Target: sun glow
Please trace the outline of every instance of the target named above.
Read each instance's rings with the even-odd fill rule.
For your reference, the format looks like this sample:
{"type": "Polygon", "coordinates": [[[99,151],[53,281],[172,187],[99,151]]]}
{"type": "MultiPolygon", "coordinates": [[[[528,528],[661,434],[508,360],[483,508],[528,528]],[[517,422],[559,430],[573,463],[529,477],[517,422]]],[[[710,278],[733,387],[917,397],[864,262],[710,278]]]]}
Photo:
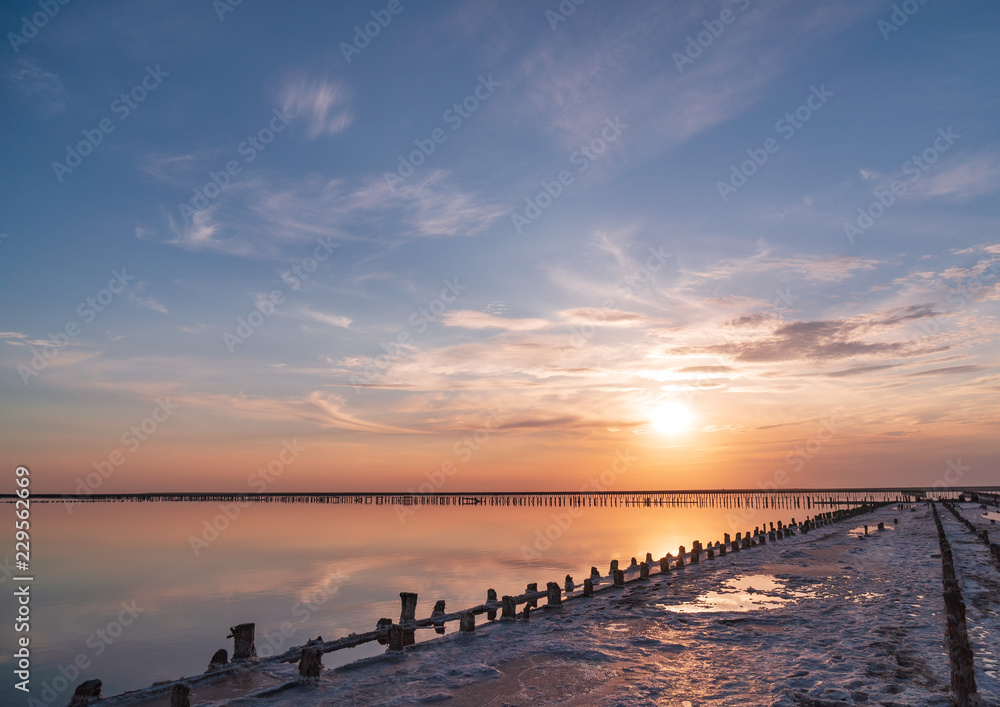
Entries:
{"type": "Polygon", "coordinates": [[[673,435],[682,433],[690,429],[696,417],[689,407],[682,403],[675,401],[669,401],[660,404],[651,410],[648,415],[652,426],[657,432],[667,435],[673,435]]]}

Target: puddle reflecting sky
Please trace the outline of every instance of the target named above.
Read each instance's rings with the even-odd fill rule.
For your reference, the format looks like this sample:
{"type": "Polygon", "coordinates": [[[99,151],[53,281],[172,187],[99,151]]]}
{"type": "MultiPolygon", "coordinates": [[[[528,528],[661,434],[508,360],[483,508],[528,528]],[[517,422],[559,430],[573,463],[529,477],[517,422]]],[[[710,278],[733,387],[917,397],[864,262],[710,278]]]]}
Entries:
{"type": "MultiPolygon", "coordinates": [[[[848,536],[853,537],[861,537],[865,536],[865,526],[862,525],[846,531],[848,536]]],[[[876,525],[869,525],[867,529],[870,536],[880,532],[895,530],[894,526],[890,524],[886,524],[883,531],[879,531],[876,525]]]]}
{"type": "Polygon", "coordinates": [[[815,596],[813,592],[789,590],[785,581],[772,575],[756,574],[752,575],[742,575],[724,582],[719,590],[707,591],[690,602],[673,605],[658,604],[667,611],[679,613],[745,612],[778,608],[792,601],[815,596]]]}

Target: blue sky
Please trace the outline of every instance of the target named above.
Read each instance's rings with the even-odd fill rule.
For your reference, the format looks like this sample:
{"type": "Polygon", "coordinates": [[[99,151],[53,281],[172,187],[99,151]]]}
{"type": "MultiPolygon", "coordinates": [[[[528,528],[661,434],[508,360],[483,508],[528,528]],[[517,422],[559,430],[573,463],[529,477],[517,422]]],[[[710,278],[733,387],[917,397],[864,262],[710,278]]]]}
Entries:
{"type": "Polygon", "coordinates": [[[790,469],[789,486],[933,484],[960,458],[966,484],[995,481],[1000,157],[998,89],[1000,9],[985,3],[785,2],[658,3],[398,2],[227,4],[192,2],[66,4],[6,3],[3,9],[0,286],[6,303],[0,345],[4,463],[33,463],[41,472],[40,490],[71,491],[118,451],[114,471],[83,485],[90,489],[241,488],[293,438],[307,449],[269,490],[414,488],[450,458],[469,456],[438,488],[575,488],[626,449],[640,460],[624,487],[757,486],[790,469]],[[144,439],[125,434],[148,418],[144,439]],[[794,452],[820,434],[809,457],[794,452]]]}

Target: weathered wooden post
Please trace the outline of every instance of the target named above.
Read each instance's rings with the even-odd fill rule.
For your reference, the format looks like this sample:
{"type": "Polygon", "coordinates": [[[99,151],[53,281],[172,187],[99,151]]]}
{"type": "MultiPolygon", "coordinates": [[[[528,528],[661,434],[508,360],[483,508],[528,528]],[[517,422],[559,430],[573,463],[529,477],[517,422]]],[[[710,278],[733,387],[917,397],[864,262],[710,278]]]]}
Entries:
{"type": "MultiPolygon", "coordinates": [[[[495,589],[490,588],[487,592],[487,603],[495,603],[497,600],[497,593],[495,589]]],[[[495,609],[487,611],[487,617],[489,621],[495,621],[497,613],[495,609]]]]}
{"type": "Polygon", "coordinates": [[[592,566],[591,568],[590,575],[591,578],[598,578],[600,577],[600,573],[598,571],[596,567],[592,566]]]}
{"type": "Polygon", "coordinates": [[[298,666],[298,671],[301,678],[318,678],[322,669],[322,650],[318,647],[306,647],[302,649],[298,666]]]}
{"type": "Polygon", "coordinates": [[[719,555],[724,557],[727,553],[727,547],[728,543],[724,543],[719,545],[719,555]]]}
{"type": "Polygon", "coordinates": [[[572,576],[567,574],[565,578],[564,587],[567,594],[575,590],[575,584],[572,576]]]}
{"type": "Polygon", "coordinates": [[[637,561],[636,557],[633,556],[631,559],[630,566],[628,567],[633,568],[637,566],[637,561]]]}
{"type": "Polygon", "coordinates": [[[502,604],[501,621],[516,621],[516,602],[514,597],[509,595],[505,595],[501,598],[502,604]]]}
{"type": "Polygon", "coordinates": [[[613,574],[614,580],[614,586],[620,588],[624,587],[624,571],[616,569],[613,574]]]}
{"type": "Polygon", "coordinates": [[[460,633],[464,635],[470,635],[475,633],[475,614],[471,612],[464,612],[460,620],[460,633]]]}
{"type": "Polygon", "coordinates": [[[714,559],[715,556],[713,547],[710,546],[707,551],[707,559],[714,559]]]}
{"type": "Polygon", "coordinates": [[[407,592],[400,592],[401,605],[400,624],[414,621],[417,602],[419,594],[407,592]]]}
{"type": "Polygon", "coordinates": [[[103,698],[101,691],[103,682],[98,679],[90,679],[77,686],[68,707],[75,707],[79,706],[90,705],[99,699],[103,698]]]}
{"type": "Polygon", "coordinates": [[[701,545],[699,541],[695,540],[692,544],[692,549],[690,555],[690,563],[695,564],[700,563],[700,559],[701,545]]]}
{"type": "MultiPolygon", "coordinates": [[[[435,605],[431,615],[431,619],[438,619],[445,615],[445,608],[446,604],[445,600],[438,600],[435,605]]],[[[445,632],[445,625],[443,621],[434,621],[435,632],[442,636],[445,632]]]]}
{"type": "Polygon", "coordinates": [[[214,671],[225,667],[228,663],[228,653],[226,649],[219,649],[213,654],[206,672],[214,671]]]}
{"type": "Polygon", "coordinates": [[[559,582],[549,582],[547,585],[547,602],[549,606],[559,606],[562,602],[562,591],[558,583],[559,582]]]}
{"type": "Polygon", "coordinates": [[[191,707],[190,697],[191,689],[186,683],[174,684],[171,695],[170,707],[191,707]]]}
{"type": "Polygon", "coordinates": [[[645,562],[641,562],[639,568],[640,566],[640,573],[639,575],[640,579],[649,579],[649,565],[645,562]]]}
{"type": "Polygon", "coordinates": [[[776,531],[772,529],[772,531],[771,529],[768,534],[770,542],[775,542],[777,538],[776,531]]]}
{"type": "Polygon", "coordinates": [[[590,578],[586,578],[584,582],[583,597],[589,597],[593,596],[593,582],[590,578]]]}
{"type": "Polygon", "coordinates": [[[227,638],[233,637],[234,642],[233,662],[256,659],[257,656],[254,643],[255,623],[244,623],[230,628],[230,633],[227,638]]]}
{"type": "Polygon", "coordinates": [[[381,618],[377,621],[376,630],[377,635],[376,640],[380,645],[388,645],[388,635],[389,629],[393,622],[390,618],[381,618]]]}
{"type": "Polygon", "coordinates": [[[397,624],[392,624],[389,628],[389,644],[386,653],[391,654],[402,654],[404,649],[404,640],[402,628],[397,624]]]}
{"type": "Polygon", "coordinates": [[[615,571],[617,571],[619,567],[619,563],[617,559],[613,559],[610,563],[610,567],[609,574],[613,575],[615,571]]]}
{"type": "MultiPolygon", "coordinates": [[[[532,593],[538,591],[538,587],[537,582],[533,583],[528,583],[526,587],[526,593],[532,593]]],[[[528,600],[527,605],[532,608],[537,607],[537,599],[528,600]]]]}
{"type": "Polygon", "coordinates": [[[531,607],[530,607],[526,605],[524,608],[522,613],[523,617],[523,621],[527,622],[530,618],[531,611],[531,607]]]}
{"type": "Polygon", "coordinates": [[[652,565],[653,563],[653,558],[651,553],[647,551],[645,561],[648,565],[652,565]]]}
{"type": "Polygon", "coordinates": [[[884,522],[879,522],[877,528],[877,530],[881,531],[885,531],[884,522]]]}
{"type": "Polygon", "coordinates": [[[660,566],[660,572],[666,574],[664,573],[669,573],[670,570],[668,557],[664,556],[665,557],[660,558],[659,562],[660,566]]]}
{"type": "Polygon", "coordinates": [[[732,541],[729,533],[725,533],[724,536],[724,545],[730,545],[732,541]]]}

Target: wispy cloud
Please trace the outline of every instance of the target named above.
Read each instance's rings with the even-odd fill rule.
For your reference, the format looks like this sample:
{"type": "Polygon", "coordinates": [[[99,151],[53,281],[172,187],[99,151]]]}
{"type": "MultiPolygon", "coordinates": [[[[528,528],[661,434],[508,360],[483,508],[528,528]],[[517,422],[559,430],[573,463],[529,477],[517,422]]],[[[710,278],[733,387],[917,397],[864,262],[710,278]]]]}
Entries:
{"type": "Polygon", "coordinates": [[[962,203],[1000,190],[1000,149],[992,147],[961,159],[958,163],[947,166],[940,171],[913,184],[913,192],[918,195],[928,197],[939,197],[962,203]]]}
{"type": "Polygon", "coordinates": [[[912,372],[905,375],[911,377],[917,377],[941,375],[953,375],[980,372],[988,369],[988,366],[970,364],[968,365],[963,365],[937,368],[912,372]]]}
{"type": "Polygon", "coordinates": [[[67,99],[66,90],[58,75],[44,68],[35,59],[24,56],[17,59],[16,63],[8,72],[8,80],[30,100],[34,102],[43,118],[50,118],[65,110],[67,99]]]}
{"type": "Polygon", "coordinates": [[[147,309],[164,314],[168,314],[170,310],[153,296],[145,293],[149,288],[149,283],[144,281],[138,281],[130,288],[125,291],[127,298],[141,308],[147,309]]]}
{"type": "Polygon", "coordinates": [[[314,138],[343,132],[353,120],[350,91],[343,83],[330,81],[326,79],[310,80],[300,78],[286,83],[282,91],[283,108],[286,113],[307,119],[309,135],[314,138]]]}
{"type": "Polygon", "coordinates": [[[851,277],[857,272],[874,270],[881,262],[877,260],[845,256],[804,256],[774,257],[770,249],[765,248],[756,255],[745,257],[721,260],[702,271],[686,271],[691,275],[712,280],[729,279],[741,274],[750,273],[783,272],[789,275],[797,275],[809,280],[834,283],[843,281],[851,277]]]}
{"type": "Polygon", "coordinates": [[[306,307],[301,310],[301,316],[309,320],[332,326],[343,328],[348,328],[352,322],[351,318],[345,316],[329,314],[315,311],[306,307]]]}
{"type": "Polygon", "coordinates": [[[931,305],[915,305],[906,308],[851,318],[783,323],[764,333],[738,338],[722,343],[676,348],[671,352],[678,355],[709,354],[725,356],[739,362],[756,363],[791,361],[821,362],[834,361],[858,357],[911,356],[943,349],[928,343],[922,347],[914,340],[906,338],[897,341],[865,340],[866,336],[881,333],[903,323],[938,316],[931,305]]]}
{"type": "Polygon", "coordinates": [[[444,325],[472,329],[501,329],[515,331],[527,331],[545,328],[549,326],[549,322],[543,319],[531,318],[523,318],[517,319],[501,317],[484,312],[462,310],[454,312],[446,313],[442,318],[444,325]]]}
{"type": "Polygon", "coordinates": [[[0,340],[4,341],[10,345],[19,346],[24,345],[28,335],[18,332],[0,332],[0,340]]]}
{"type": "MultiPolygon", "coordinates": [[[[466,236],[480,233],[506,212],[507,208],[493,204],[452,184],[444,171],[434,171],[421,180],[390,188],[380,176],[352,184],[340,179],[326,180],[316,177],[286,183],[273,175],[255,174],[228,186],[214,204],[196,213],[188,223],[174,213],[167,216],[173,236],[170,243],[192,251],[211,251],[241,256],[279,259],[285,257],[289,248],[323,237],[339,240],[380,240],[379,232],[391,230],[396,239],[410,238],[466,236]]],[[[137,236],[147,235],[149,230],[137,230],[137,236]]]]}
{"type": "Polygon", "coordinates": [[[719,7],[677,2],[607,7],[589,7],[572,18],[576,32],[558,32],[523,59],[521,81],[530,118],[543,120],[564,149],[570,150],[591,140],[606,118],[622,115],[631,125],[625,144],[631,154],[641,159],[661,149],[673,147],[742,113],[760,99],[766,85],[782,76],[780,67],[794,65],[795,59],[815,50],[816,43],[838,32],[871,11],[838,3],[813,7],[780,0],[772,3],[750,3],[736,14],[736,23],[689,67],[680,73],[665,47],[684,53],[686,38],[704,30],[702,22],[719,17],[719,7]]]}
{"type": "Polygon", "coordinates": [[[618,327],[634,327],[650,325],[654,320],[642,314],[634,312],[615,309],[606,309],[586,307],[580,307],[561,311],[560,315],[564,321],[570,324],[618,327]]]}

